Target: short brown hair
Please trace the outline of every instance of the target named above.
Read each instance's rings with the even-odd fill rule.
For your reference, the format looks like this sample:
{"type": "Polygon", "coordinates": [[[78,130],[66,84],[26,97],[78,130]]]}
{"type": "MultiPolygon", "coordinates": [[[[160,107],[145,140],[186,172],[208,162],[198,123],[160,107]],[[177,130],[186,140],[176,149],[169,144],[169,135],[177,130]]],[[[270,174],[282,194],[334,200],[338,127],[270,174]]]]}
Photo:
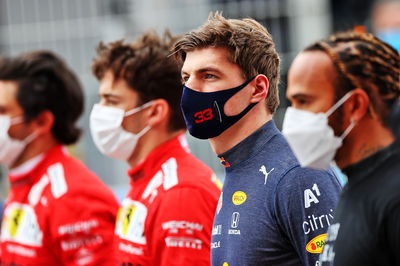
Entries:
{"type": "Polygon", "coordinates": [[[138,39],[131,43],[125,43],[122,40],[106,44],[100,43],[97,49],[97,57],[93,60],[92,70],[97,79],[101,80],[107,71],[111,71],[116,79],[122,79],[126,81],[130,88],[138,93],[142,104],[157,98],[165,99],[169,104],[171,111],[169,127],[171,131],[182,129],[186,127],[181,113],[180,102],[182,91],[182,86],[180,72],[180,67],[174,58],[169,57],[171,46],[177,40],[167,30],[161,39],[154,30],[150,30],[141,35],[138,39]]]}
{"type": "Polygon", "coordinates": [[[11,58],[0,58],[0,80],[14,81],[18,83],[17,101],[24,111],[24,121],[27,122],[33,120],[43,111],[50,111],[54,116],[54,123],[52,129],[52,133],[57,140],[61,143],[67,145],[77,142],[81,134],[81,131],[76,124],[84,109],[84,94],[78,78],[61,57],[49,51],[34,51],[11,58]]]}
{"type": "Polygon", "coordinates": [[[393,105],[400,96],[400,60],[399,53],[393,48],[370,33],[362,33],[349,31],[349,32],[336,33],[323,40],[317,42],[305,48],[305,51],[313,51],[317,50],[325,52],[331,59],[337,72],[338,80],[335,85],[336,100],[348,92],[356,88],[362,89],[368,94],[372,107],[377,113],[385,126],[389,125],[390,112],[393,105]]]}
{"type": "Polygon", "coordinates": [[[240,67],[243,73],[245,79],[249,79],[259,74],[264,74],[268,79],[270,84],[267,99],[267,107],[271,114],[275,112],[279,104],[279,94],[278,87],[280,76],[280,72],[279,68],[280,60],[275,48],[275,45],[269,32],[261,24],[254,20],[249,18],[241,19],[226,19],[218,12],[210,14],[206,23],[197,29],[186,34],[175,44],[174,49],[175,57],[180,61],[184,61],[186,57],[186,53],[200,48],[211,47],[216,47],[227,48],[230,54],[229,60],[240,67]]]}

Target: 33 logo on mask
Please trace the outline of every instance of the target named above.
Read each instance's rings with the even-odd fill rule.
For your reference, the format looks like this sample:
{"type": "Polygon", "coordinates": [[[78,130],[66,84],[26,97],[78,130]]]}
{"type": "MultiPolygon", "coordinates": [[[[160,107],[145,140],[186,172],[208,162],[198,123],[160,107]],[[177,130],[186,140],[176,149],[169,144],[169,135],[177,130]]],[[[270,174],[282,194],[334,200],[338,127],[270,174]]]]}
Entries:
{"type": "Polygon", "coordinates": [[[195,123],[201,123],[208,120],[212,119],[214,117],[211,108],[209,108],[202,111],[200,111],[194,114],[195,119],[195,123]]]}

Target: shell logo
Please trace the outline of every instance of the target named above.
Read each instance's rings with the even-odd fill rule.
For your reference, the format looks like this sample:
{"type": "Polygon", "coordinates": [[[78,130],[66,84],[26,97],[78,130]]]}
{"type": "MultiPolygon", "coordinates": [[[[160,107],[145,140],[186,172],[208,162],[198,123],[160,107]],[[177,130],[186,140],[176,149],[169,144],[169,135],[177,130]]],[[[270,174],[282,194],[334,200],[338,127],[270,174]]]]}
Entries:
{"type": "Polygon", "coordinates": [[[318,236],[309,241],[307,245],[306,246],[306,250],[311,253],[321,253],[323,249],[325,242],[326,236],[327,238],[327,233],[326,233],[318,236]]]}
{"type": "Polygon", "coordinates": [[[224,262],[222,266],[228,266],[230,265],[226,262],[224,262]]]}
{"type": "Polygon", "coordinates": [[[247,195],[242,191],[237,191],[233,194],[232,199],[233,204],[237,205],[241,205],[242,204],[246,201],[247,197],[247,195]]]}

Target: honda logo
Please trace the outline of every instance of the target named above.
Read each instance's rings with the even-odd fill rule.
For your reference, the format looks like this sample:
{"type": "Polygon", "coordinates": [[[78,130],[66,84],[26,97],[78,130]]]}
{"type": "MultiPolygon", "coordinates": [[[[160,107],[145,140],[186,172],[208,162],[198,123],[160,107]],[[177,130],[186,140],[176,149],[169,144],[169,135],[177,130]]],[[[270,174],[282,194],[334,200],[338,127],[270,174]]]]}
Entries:
{"type": "Polygon", "coordinates": [[[239,212],[233,212],[232,216],[231,227],[233,228],[237,228],[239,223],[239,219],[240,215],[239,212]]]}

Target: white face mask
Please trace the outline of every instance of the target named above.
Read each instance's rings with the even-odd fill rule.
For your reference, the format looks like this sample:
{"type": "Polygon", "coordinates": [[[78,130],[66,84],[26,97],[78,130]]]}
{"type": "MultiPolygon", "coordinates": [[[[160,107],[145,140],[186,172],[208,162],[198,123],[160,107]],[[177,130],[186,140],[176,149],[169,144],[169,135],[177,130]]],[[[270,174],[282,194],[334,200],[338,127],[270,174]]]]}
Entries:
{"type": "Polygon", "coordinates": [[[125,112],[123,109],[96,104],[94,105],[90,115],[90,129],[93,140],[100,152],[110,157],[122,160],[128,160],[135,148],[140,137],[144,135],[151,127],[147,126],[137,134],[134,134],[123,129],[121,125],[124,118],[138,112],[154,103],[151,101],[141,106],[125,112]]]}
{"type": "Polygon", "coordinates": [[[6,115],[0,115],[0,163],[8,167],[11,167],[15,161],[20,155],[25,148],[27,144],[28,144],[37,136],[34,132],[23,140],[12,139],[8,133],[10,126],[16,124],[23,122],[22,117],[11,118],[6,115]]]}
{"type": "Polygon", "coordinates": [[[352,93],[351,91],[345,95],[325,113],[315,113],[288,107],[284,118],[282,132],[302,167],[308,167],[320,169],[328,169],[330,164],[333,160],[337,150],[342,144],[343,139],[347,136],[354,127],[356,123],[353,121],[340,137],[336,137],[333,130],[328,124],[328,117],[350,97],[352,93]]]}

